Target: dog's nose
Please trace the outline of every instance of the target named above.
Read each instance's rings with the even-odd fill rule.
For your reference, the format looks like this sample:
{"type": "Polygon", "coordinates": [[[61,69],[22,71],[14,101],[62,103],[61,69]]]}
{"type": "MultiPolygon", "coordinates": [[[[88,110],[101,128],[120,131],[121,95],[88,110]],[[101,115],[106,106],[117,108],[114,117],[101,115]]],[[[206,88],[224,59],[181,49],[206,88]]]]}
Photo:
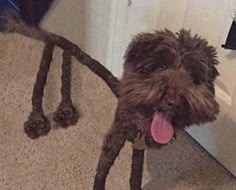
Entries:
{"type": "Polygon", "coordinates": [[[175,103],[172,101],[170,101],[166,103],[168,108],[170,108],[174,107],[175,103]]]}
{"type": "Polygon", "coordinates": [[[170,110],[176,108],[178,105],[178,101],[174,99],[169,98],[169,99],[164,100],[162,104],[162,108],[165,110],[170,110]]]}
{"type": "Polygon", "coordinates": [[[175,100],[167,100],[166,104],[167,108],[172,108],[176,107],[177,103],[175,100]]]}

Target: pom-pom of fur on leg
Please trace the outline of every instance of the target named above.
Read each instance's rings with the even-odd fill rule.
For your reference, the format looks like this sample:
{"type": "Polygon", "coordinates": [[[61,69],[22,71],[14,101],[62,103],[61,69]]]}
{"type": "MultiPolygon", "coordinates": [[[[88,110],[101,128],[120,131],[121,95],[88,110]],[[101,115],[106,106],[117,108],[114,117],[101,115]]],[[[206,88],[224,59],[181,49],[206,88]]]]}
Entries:
{"type": "Polygon", "coordinates": [[[32,112],[29,117],[28,119],[24,124],[24,131],[27,135],[29,138],[34,139],[38,138],[38,137],[47,135],[51,129],[49,120],[42,114],[40,113],[36,113],[32,112]]]}
{"type": "Polygon", "coordinates": [[[71,104],[69,103],[65,104],[61,103],[58,108],[56,112],[55,111],[53,117],[55,121],[56,122],[60,125],[58,126],[65,128],[71,125],[75,125],[78,121],[79,117],[79,114],[75,107],[71,104]]]}

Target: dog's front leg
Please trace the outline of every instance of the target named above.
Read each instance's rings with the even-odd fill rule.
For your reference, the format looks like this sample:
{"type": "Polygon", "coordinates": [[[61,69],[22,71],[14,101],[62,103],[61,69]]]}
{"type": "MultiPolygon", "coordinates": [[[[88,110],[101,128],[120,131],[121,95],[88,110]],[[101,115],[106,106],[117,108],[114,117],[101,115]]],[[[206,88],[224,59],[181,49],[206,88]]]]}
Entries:
{"type": "Polygon", "coordinates": [[[144,159],[144,155],[145,149],[140,150],[133,148],[132,159],[131,173],[130,182],[130,189],[133,190],[141,190],[142,181],[143,169],[144,159]]]}
{"type": "Polygon", "coordinates": [[[97,171],[95,179],[94,184],[93,190],[105,190],[106,178],[112,165],[113,165],[116,158],[119,154],[120,151],[124,145],[127,138],[127,134],[128,128],[126,128],[125,123],[119,115],[120,114],[116,114],[115,120],[112,128],[105,138],[105,139],[97,168],[97,171]]]}

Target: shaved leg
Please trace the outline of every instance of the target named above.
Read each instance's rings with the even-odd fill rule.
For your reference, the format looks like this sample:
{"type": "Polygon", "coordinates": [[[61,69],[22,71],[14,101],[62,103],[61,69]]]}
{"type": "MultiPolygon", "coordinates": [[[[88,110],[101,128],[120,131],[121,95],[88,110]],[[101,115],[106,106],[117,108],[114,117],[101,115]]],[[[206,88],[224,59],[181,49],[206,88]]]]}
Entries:
{"type": "Polygon", "coordinates": [[[130,189],[133,190],[141,190],[142,179],[143,169],[144,159],[144,155],[145,149],[141,150],[133,149],[132,158],[131,174],[130,181],[130,189]]]}

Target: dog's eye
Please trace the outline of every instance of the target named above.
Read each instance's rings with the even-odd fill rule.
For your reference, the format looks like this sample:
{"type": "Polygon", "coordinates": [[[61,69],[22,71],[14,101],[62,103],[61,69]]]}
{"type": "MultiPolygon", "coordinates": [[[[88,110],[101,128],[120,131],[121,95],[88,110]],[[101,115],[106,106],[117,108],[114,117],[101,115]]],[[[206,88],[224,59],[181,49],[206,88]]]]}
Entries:
{"type": "Polygon", "coordinates": [[[200,77],[193,73],[192,75],[192,79],[194,84],[199,85],[201,84],[201,80],[200,77]]]}
{"type": "Polygon", "coordinates": [[[149,63],[150,64],[147,64],[141,67],[142,74],[143,73],[149,73],[154,71],[156,66],[157,65],[153,64],[149,63]]]}
{"type": "Polygon", "coordinates": [[[167,66],[165,65],[160,65],[153,63],[149,63],[145,65],[140,68],[140,71],[143,73],[151,73],[155,71],[163,71],[167,69],[167,66]]]}
{"type": "Polygon", "coordinates": [[[200,85],[201,81],[199,79],[195,79],[193,80],[194,84],[199,85],[200,85]]]}
{"type": "Polygon", "coordinates": [[[145,61],[143,61],[141,65],[140,63],[138,68],[141,73],[143,73],[148,74],[153,72],[156,71],[157,68],[162,66],[156,62],[157,61],[152,59],[154,58],[147,57],[145,61]]]}

